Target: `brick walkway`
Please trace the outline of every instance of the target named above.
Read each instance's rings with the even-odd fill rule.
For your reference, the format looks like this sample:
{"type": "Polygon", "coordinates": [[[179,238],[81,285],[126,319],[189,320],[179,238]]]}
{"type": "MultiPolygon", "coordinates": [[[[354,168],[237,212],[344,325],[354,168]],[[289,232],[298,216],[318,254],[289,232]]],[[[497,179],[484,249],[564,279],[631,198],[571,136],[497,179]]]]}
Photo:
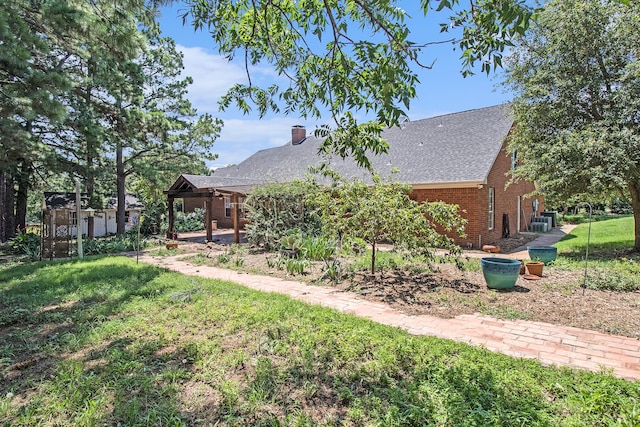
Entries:
{"type": "Polygon", "coordinates": [[[569,366],[594,371],[603,369],[611,370],[617,376],[631,380],[640,380],[640,340],[570,327],[554,325],[539,322],[502,320],[482,315],[463,315],[449,320],[426,315],[406,315],[383,304],[364,300],[357,295],[319,286],[309,286],[303,283],[266,276],[252,275],[215,267],[197,266],[178,260],[179,256],[157,258],[147,255],[142,255],[140,261],[190,275],[227,280],[261,291],[285,294],[307,303],[319,305],[373,320],[380,323],[405,329],[411,334],[433,336],[484,347],[489,350],[521,358],[535,358],[545,365],[569,366]]]}

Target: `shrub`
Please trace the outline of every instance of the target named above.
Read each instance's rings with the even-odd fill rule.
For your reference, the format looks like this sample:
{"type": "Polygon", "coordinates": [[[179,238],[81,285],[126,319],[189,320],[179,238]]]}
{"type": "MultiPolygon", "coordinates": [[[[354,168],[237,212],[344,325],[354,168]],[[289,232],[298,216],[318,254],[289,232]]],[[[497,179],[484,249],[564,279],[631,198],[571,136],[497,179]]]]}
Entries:
{"type": "Polygon", "coordinates": [[[288,234],[293,229],[298,229],[302,235],[317,235],[321,227],[320,219],[314,212],[314,207],[304,196],[316,191],[318,187],[310,183],[297,181],[292,183],[278,183],[268,184],[254,190],[245,201],[248,223],[245,230],[247,240],[254,245],[263,245],[266,250],[272,250],[279,247],[280,239],[288,234]]]}
{"type": "Polygon", "coordinates": [[[408,185],[384,180],[377,175],[373,175],[373,186],[359,180],[355,182],[344,181],[330,188],[330,191],[316,193],[315,201],[322,216],[324,229],[329,236],[333,233],[348,239],[355,238],[362,239],[371,246],[371,272],[375,272],[376,254],[376,246],[383,242],[388,242],[407,251],[417,254],[433,254],[434,248],[443,248],[456,253],[461,251],[452,238],[439,232],[454,232],[463,237],[465,221],[459,214],[459,206],[446,204],[442,202],[427,202],[419,203],[408,196],[412,188],[408,185]]]}
{"type": "Polygon", "coordinates": [[[303,242],[302,238],[298,230],[289,230],[287,235],[283,236],[279,239],[280,246],[280,250],[286,252],[290,256],[294,257],[298,257],[302,248],[303,242]]]}
{"type": "Polygon", "coordinates": [[[344,240],[341,247],[342,251],[345,255],[354,255],[358,256],[363,254],[366,252],[367,246],[366,242],[360,238],[353,237],[349,239],[344,240]]]}
{"type": "Polygon", "coordinates": [[[561,218],[562,221],[571,224],[579,224],[584,223],[589,221],[589,217],[582,214],[569,214],[565,215],[562,215],[561,218]]]}
{"type": "Polygon", "coordinates": [[[29,232],[25,233],[18,233],[14,238],[10,239],[8,244],[10,251],[15,254],[25,255],[32,261],[39,259],[41,247],[40,242],[40,236],[34,233],[29,232]]]}
{"type": "Polygon", "coordinates": [[[632,207],[628,201],[623,199],[617,198],[611,202],[611,212],[617,214],[629,214],[633,213],[633,211],[632,207]]]}
{"type": "Polygon", "coordinates": [[[188,213],[178,212],[176,213],[174,227],[176,232],[183,232],[198,231],[204,229],[205,225],[204,222],[205,214],[205,210],[199,208],[195,208],[194,212],[188,213]]]}
{"type": "Polygon", "coordinates": [[[640,290],[640,283],[637,278],[640,277],[640,263],[632,260],[623,259],[604,266],[598,266],[592,269],[587,272],[587,287],[592,289],[618,291],[625,292],[631,292],[640,290]]]}

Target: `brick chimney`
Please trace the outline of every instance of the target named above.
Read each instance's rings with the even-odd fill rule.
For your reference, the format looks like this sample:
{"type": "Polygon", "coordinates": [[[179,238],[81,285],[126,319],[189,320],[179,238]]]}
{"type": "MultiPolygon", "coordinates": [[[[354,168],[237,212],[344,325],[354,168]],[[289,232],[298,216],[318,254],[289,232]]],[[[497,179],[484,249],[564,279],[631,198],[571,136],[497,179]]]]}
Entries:
{"type": "Polygon", "coordinates": [[[297,145],[302,143],[306,138],[306,130],[304,126],[298,125],[296,125],[292,127],[292,145],[297,145]]]}

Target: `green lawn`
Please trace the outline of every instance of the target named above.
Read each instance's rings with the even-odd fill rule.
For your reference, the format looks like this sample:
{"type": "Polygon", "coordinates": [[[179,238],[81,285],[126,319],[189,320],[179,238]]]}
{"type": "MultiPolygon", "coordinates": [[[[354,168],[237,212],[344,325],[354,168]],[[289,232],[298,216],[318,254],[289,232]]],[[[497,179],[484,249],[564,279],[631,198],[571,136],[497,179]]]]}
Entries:
{"type": "Polygon", "coordinates": [[[608,375],[544,367],[533,361],[520,360],[436,338],[410,336],[405,332],[331,310],[303,304],[283,296],[256,292],[227,282],[180,275],[122,258],[87,259],[83,262],[43,263],[0,267],[0,424],[8,426],[37,425],[54,426],[132,425],[149,426],[216,425],[223,426],[303,426],[322,425],[369,426],[637,426],[640,421],[640,382],[628,382],[608,375]]]}
{"type": "MultiPolygon", "coordinates": [[[[634,227],[633,216],[629,215],[597,220],[591,223],[591,229],[589,250],[591,255],[605,257],[610,255],[612,251],[632,248],[634,244],[634,227]]],[[[555,245],[560,253],[567,255],[584,255],[586,249],[589,227],[589,223],[582,223],[555,245]]]]}
{"type": "MultiPolygon", "coordinates": [[[[599,217],[591,223],[591,230],[589,242],[589,249],[587,286],[596,289],[620,291],[640,291],[640,254],[632,250],[634,243],[634,229],[633,216],[599,217]]],[[[589,223],[582,223],[555,245],[558,249],[558,259],[554,266],[561,269],[583,269],[585,265],[585,259],[589,229],[589,223]]]]}

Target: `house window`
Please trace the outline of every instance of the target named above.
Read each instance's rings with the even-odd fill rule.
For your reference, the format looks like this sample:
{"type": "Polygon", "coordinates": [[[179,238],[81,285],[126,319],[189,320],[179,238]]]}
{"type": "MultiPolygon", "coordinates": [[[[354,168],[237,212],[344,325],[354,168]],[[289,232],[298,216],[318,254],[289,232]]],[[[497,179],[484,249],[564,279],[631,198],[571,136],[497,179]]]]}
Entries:
{"type": "Polygon", "coordinates": [[[494,228],[494,222],[495,200],[495,189],[492,187],[489,188],[488,213],[488,220],[489,230],[493,230],[494,228]]]}
{"type": "MultiPolygon", "coordinates": [[[[230,218],[232,217],[233,205],[231,201],[231,198],[227,196],[224,197],[225,207],[225,217],[230,218]]],[[[245,217],[244,198],[240,197],[238,198],[239,202],[238,208],[239,210],[239,217],[240,219],[244,219],[245,217]]]]}
{"type": "Polygon", "coordinates": [[[230,197],[226,196],[224,197],[225,209],[225,217],[230,218],[231,216],[232,206],[230,197]]]}

